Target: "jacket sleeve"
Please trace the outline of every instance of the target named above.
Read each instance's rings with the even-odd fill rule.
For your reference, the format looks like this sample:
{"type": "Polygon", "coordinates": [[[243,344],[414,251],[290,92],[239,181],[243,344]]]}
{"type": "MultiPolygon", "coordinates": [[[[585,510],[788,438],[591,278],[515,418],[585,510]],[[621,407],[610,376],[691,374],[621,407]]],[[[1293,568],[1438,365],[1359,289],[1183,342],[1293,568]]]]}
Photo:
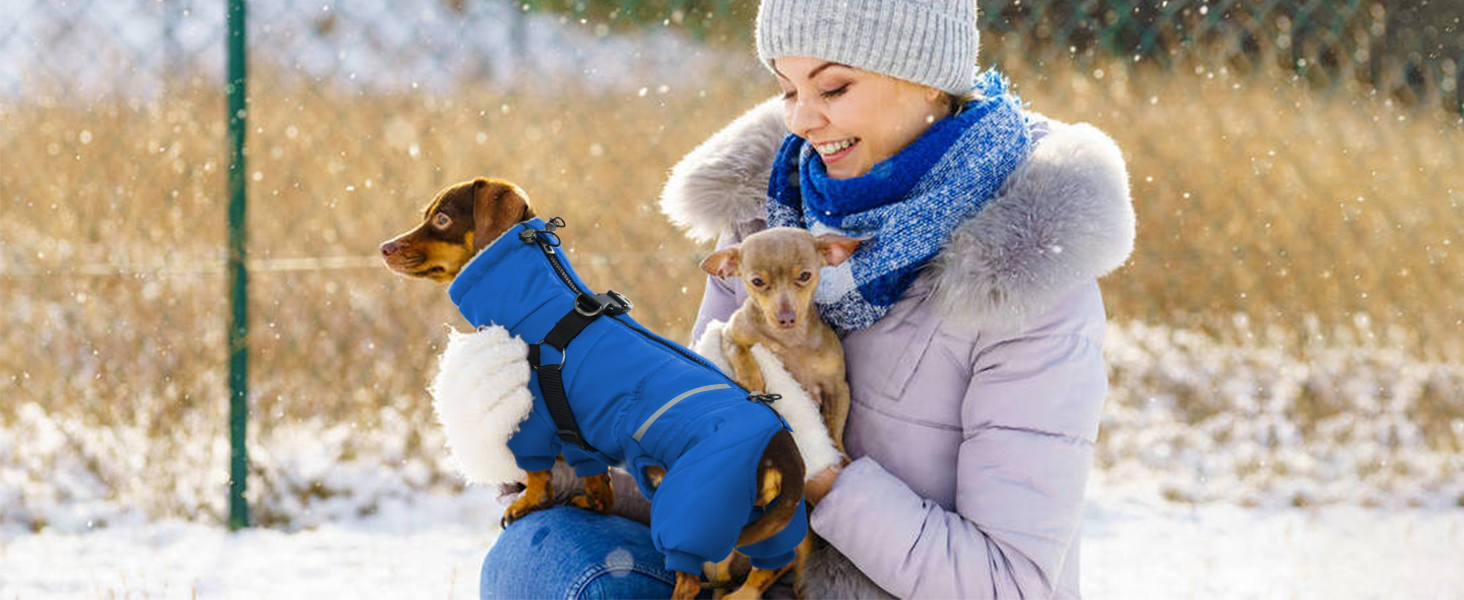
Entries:
{"type": "Polygon", "coordinates": [[[1084,335],[1064,334],[1012,338],[980,351],[962,404],[963,440],[958,453],[956,510],[950,511],[916,493],[871,458],[864,456],[846,466],[830,492],[811,514],[811,526],[880,586],[899,597],[1052,597],[1069,548],[1078,533],[1082,501],[1107,382],[1099,341],[1084,335]]]}
{"type": "Polygon", "coordinates": [[[724,455],[708,459],[694,450],[680,458],[664,477],[655,492],[656,501],[651,504],[651,536],[654,546],[666,557],[665,568],[698,575],[704,562],[719,561],[731,553],[748,511],[747,494],[739,492],[738,487],[750,488],[746,481],[731,477],[719,476],[718,469],[726,469],[724,455]]]}
{"type": "Polygon", "coordinates": [[[796,548],[806,536],[808,529],[806,503],[800,498],[797,510],[791,521],[781,530],[772,536],[758,542],[739,547],[739,551],[748,556],[753,567],[768,570],[780,568],[786,565],[795,558],[796,548]]]}
{"type": "Polygon", "coordinates": [[[590,454],[573,445],[567,444],[561,444],[561,453],[565,459],[566,463],[572,467],[577,477],[585,477],[594,475],[603,474],[608,470],[608,466],[590,454]]]}
{"type": "Polygon", "coordinates": [[[521,422],[519,430],[509,438],[508,447],[513,454],[518,467],[526,471],[544,471],[553,469],[556,456],[560,455],[560,443],[553,429],[547,425],[537,411],[521,422]]]}

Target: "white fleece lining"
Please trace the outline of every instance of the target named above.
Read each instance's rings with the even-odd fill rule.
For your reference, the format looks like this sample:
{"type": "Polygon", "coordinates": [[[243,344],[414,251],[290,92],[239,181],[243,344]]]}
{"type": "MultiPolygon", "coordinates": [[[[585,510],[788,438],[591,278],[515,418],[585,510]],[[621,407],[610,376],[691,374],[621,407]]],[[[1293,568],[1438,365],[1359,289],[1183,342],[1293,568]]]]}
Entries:
{"type": "Polygon", "coordinates": [[[508,483],[521,479],[527,474],[519,468],[506,443],[533,410],[534,400],[528,388],[530,376],[525,343],[502,326],[492,325],[471,333],[452,331],[439,361],[439,372],[429,388],[435,412],[444,429],[453,461],[467,480],[477,484],[508,483]]]}

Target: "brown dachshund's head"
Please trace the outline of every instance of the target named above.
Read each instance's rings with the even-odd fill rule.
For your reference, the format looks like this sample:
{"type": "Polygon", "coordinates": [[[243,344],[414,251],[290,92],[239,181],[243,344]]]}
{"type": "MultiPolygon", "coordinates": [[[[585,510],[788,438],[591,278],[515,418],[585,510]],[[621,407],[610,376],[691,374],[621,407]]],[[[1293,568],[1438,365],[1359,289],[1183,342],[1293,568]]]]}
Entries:
{"type": "Polygon", "coordinates": [[[446,188],[424,209],[423,224],[381,245],[380,249],[387,267],[396,272],[411,277],[431,279],[440,282],[450,282],[477,253],[515,225],[536,216],[523,190],[509,182],[495,179],[479,178],[446,188]]]}

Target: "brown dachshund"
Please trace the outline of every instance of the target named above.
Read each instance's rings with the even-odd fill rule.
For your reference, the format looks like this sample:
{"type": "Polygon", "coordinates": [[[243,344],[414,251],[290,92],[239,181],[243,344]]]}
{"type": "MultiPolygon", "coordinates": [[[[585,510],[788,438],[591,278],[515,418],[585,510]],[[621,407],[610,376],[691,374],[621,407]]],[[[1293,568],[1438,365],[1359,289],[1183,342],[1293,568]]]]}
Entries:
{"type": "MultiPolygon", "coordinates": [[[[508,181],[480,179],[443,189],[424,210],[422,224],[381,245],[380,249],[387,268],[409,277],[430,279],[440,283],[449,283],[476,254],[516,224],[537,217],[522,190],[508,181]]],[[[533,511],[552,506],[553,492],[549,470],[528,472],[523,494],[507,508],[501,524],[506,525],[533,511]]],[[[570,505],[608,515],[613,506],[614,496],[609,476],[605,473],[583,478],[586,493],[569,499],[570,505]]]]}

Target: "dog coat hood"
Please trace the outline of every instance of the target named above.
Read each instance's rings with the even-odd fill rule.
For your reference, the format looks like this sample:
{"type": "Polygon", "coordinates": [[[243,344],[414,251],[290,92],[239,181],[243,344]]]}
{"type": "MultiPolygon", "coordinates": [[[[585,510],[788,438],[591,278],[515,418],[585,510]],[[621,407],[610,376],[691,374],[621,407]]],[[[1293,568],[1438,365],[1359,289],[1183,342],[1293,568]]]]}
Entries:
{"type": "MultiPolygon", "coordinates": [[[[582,435],[596,453],[562,441],[540,389],[537,370],[531,373],[529,385],[535,406],[507,443],[519,468],[529,471],[549,470],[560,453],[581,477],[605,472],[605,464],[629,470],[652,507],[651,536],[672,570],[699,574],[702,563],[720,561],[734,549],[740,530],[765,512],[756,505],[758,461],[772,435],[791,428],[770,406],[748,399],[748,392],[694,353],[643,328],[628,315],[603,315],[595,319],[565,348],[563,378],[566,395],[582,435]],[[654,464],[667,471],[658,488],[651,489],[643,470],[654,464]]],[[[519,238],[525,224],[513,228],[471,260],[449,286],[449,295],[465,318],[476,327],[499,325],[526,341],[540,341],[575,305],[575,297],[590,290],[575,273],[563,254],[535,243],[543,237],[519,238]]],[[[806,507],[800,497],[794,520],[771,538],[739,548],[759,569],[786,566],[807,530],[806,507]]],[[[549,364],[562,359],[552,347],[544,345],[542,363],[549,364]]],[[[545,221],[536,218],[525,223],[533,230],[545,230],[545,221]]]]}

